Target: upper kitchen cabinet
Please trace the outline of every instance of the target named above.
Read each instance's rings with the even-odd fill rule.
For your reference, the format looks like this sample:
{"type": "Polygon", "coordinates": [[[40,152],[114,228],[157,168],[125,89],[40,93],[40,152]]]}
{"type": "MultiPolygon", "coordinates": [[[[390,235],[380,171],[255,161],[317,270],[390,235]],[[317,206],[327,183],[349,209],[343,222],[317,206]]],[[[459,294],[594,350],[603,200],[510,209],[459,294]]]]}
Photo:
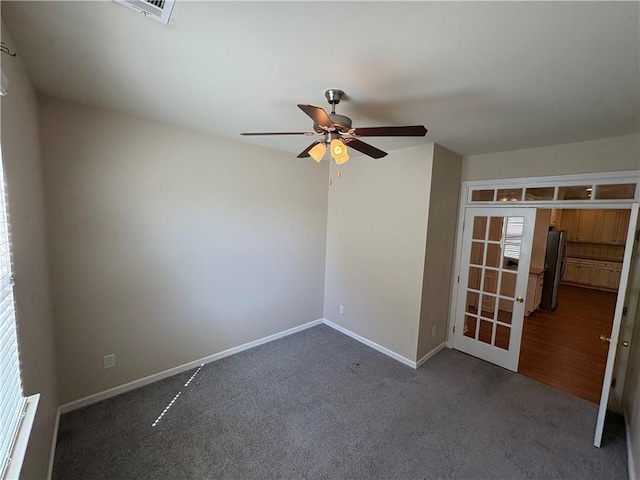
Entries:
{"type": "Polygon", "coordinates": [[[563,209],[561,212],[559,230],[566,230],[566,241],[586,241],[585,229],[580,230],[581,213],[585,210],[569,209],[563,209]]]}
{"type": "Polygon", "coordinates": [[[575,242],[585,242],[620,245],[624,245],[626,241],[627,230],[630,216],[630,211],[625,209],[567,209],[562,211],[559,228],[567,232],[567,240],[575,242]]]}
{"type": "Polygon", "coordinates": [[[614,243],[619,244],[626,245],[631,211],[629,210],[616,210],[617,214],[616,219],[616,234],[614,237],[614,243]]]}
{"type": "Polygon", "coordinates": [[[579,210],[577,226],[577,241],[596,241],[596,232],[598,229],[597,215],[598,211],[594,210],[579,210]]]}
{"type": "Polygon", "coordinates": [[[622,245],[626,244],[626,239],[630,214],[630,210],[599,210],[598,212],[600,219],[599,224],[599,228],[596,232],[596,241],[602,243],[608,243],[622,245]]]}

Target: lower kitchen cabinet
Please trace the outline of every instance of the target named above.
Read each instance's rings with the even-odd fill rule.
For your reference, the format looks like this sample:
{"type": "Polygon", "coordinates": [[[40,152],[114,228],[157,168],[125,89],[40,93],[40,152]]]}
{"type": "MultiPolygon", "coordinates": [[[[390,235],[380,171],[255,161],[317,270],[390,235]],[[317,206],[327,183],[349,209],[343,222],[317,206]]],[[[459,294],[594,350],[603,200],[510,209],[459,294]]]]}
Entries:
{"type": "Polygon", "coordinates": [[[596,275],[597,266],[596,262],[586,260],[582,260],[579,264],[577,282],[583,284],[594,284],[594,280],[596,275]]]}
{"type": "Polygon", "coordinates": [[[565,266],[565,270],[562,279],[563,281],[571,283],[578,283],[578,272],[580,263],[579,260],[571,258],[567,258],[565,266]]]}
{"type": "Polygon", "coordinates": [[[608,288],[617,288],[617,284],[619,280],[617,282],[616,275],[616,268],[615,264],[611,263],[603,263],[598,264],[596,268],[595,275],[592,283],[596,286],[608,288]]]}
{"type": "Polygon", "coordinates": [[[621,264],[617,262],[611,262],[572,258],[567,258],[563,278],[563,282],[570,283],[599,288],[603,288],[617,290],[619,285],[621,269],[621,264]]]}

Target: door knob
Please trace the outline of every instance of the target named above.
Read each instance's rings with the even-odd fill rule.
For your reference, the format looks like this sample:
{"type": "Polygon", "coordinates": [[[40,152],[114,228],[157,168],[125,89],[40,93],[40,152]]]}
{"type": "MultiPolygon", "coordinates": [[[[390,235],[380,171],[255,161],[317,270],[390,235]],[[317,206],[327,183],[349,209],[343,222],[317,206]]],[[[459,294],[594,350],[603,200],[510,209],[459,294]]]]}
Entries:
{"type": "MultiPolygon", "coordinates": [[[[611,341],[610,337],[608,337],[603,334],[601,334],[599,338],[600,338],[601,341],[610,343],[611,341]]],[[[629,341],[618,341],[618,345],[624,346],[625,347],[629,347],[630,343],[629,341]]]]}
{"type": "Polygon", "coordinates": [[[516,301],[519,303],[523,303],[524,300],[523,297],[519,296],[516,299],[516,301]]]}

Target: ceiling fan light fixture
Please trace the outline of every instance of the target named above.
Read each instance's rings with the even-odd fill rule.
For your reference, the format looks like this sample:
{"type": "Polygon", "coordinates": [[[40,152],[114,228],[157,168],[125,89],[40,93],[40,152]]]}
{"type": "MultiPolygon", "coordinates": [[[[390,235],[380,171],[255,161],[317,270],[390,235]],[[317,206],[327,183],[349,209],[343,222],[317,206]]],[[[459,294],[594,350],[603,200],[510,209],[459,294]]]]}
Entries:
{"type": "Polygon", "coordinates": [[[326,150],[326,144],[319,142],[314,147],[309,150],[309,154],[315,161],[319,163],[321,161],[325,154],[326,150]]]}
{"type": "Polygon", "coordinates": [[[349,157],[346,146],[340,139],[336,138],[331,141],[330,149],[331,151],[331,155],[335,161],[337,165],[345,164],[349,159],[349,157]]]}
{"type": "Polygon", "coordinates": [[[353,128],[351,119],[347,116],[336,114],[335,107],[344,98],[344,91],[337,89],[329,89],[324,94],[332,108],[329,114],[322,108],[306,104],[297,104],[298,108],[313,120],[313,132],[244,132],[240,134],[246,136],[269,135],[303,135],[308,136],[323,135],[325,139],[315,141],[299,154],[297,158],[313,157],[318,164],[326,153],[328,147],[331,155],[337,165],[345,164],[349,159],[347,144],[352,148],[374,159],[385,157],[387,153],[362,141],[357,137],[373,137],[377,136],[400,137],[425,137],[427,130],[424,125],[371,127],[353,128]],[[343,142],[341,136],[345,135],[343,142]]]}

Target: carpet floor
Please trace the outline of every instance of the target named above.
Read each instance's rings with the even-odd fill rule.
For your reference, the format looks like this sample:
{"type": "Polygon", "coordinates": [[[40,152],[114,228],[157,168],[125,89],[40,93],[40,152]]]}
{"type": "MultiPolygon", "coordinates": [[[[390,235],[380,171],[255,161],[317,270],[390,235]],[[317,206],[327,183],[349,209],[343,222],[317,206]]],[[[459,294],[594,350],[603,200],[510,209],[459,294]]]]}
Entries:
{"type": "Polygon", "coordinates": [[[416,371],[326,326],[320,325],[284,338],[61,416],[53,475],[53,480],[126,479],[475,479],[627,479],[627,462],[624,424],[614,416],[607,423],[604,447],[597,449],[591,445],[597,411],[596,405],[454,350],[444,349],[416,371]]]}

